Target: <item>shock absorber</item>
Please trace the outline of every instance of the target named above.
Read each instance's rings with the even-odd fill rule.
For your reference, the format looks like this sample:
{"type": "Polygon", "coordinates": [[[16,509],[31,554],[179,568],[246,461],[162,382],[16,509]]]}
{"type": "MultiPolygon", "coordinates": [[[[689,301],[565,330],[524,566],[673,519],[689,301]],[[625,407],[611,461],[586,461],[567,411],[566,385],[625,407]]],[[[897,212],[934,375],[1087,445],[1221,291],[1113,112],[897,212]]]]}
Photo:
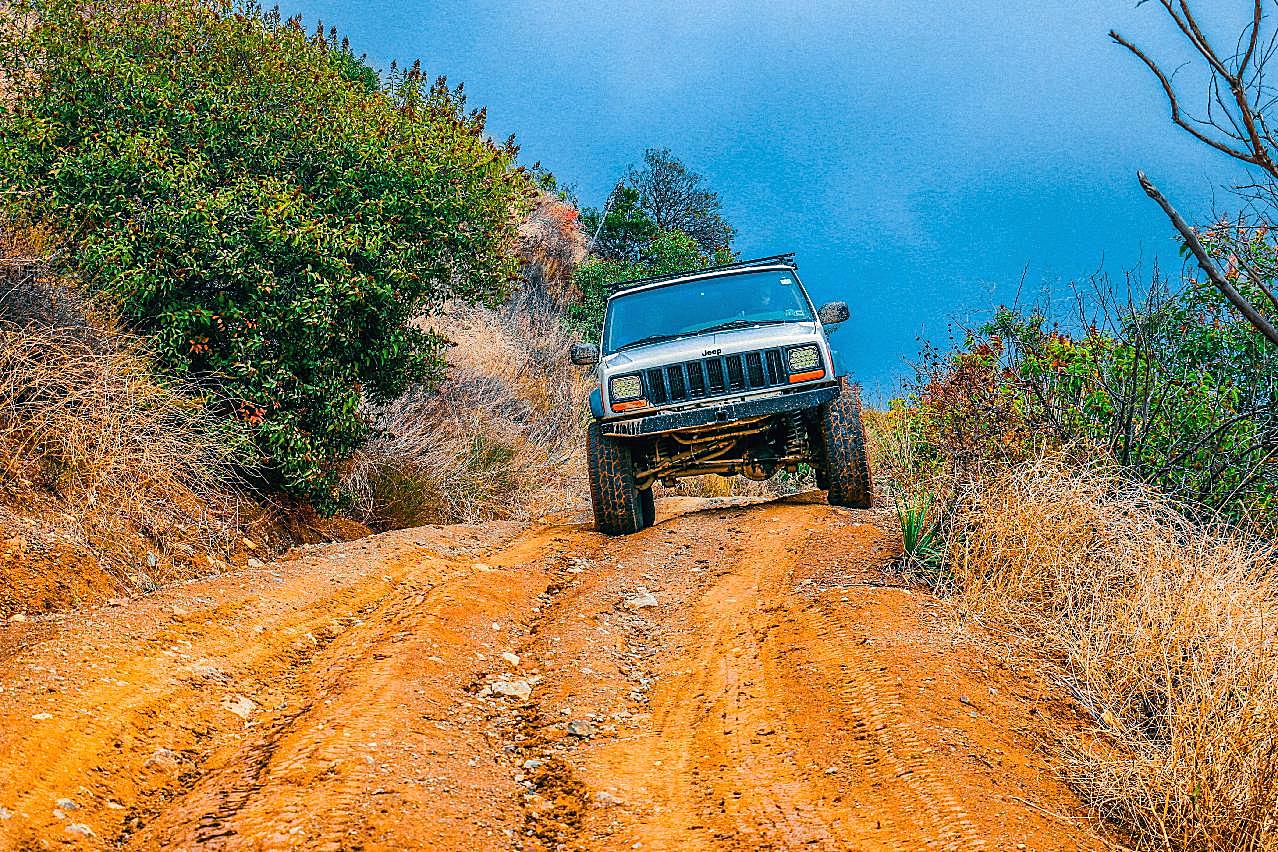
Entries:
{"type": "Polygon", "coordinates": [[[806,455],[807,451],[807,431],[802,420],[801,414],[796,412],[789,415],[786,422],[785,455],[791,457],[806,455]]]}

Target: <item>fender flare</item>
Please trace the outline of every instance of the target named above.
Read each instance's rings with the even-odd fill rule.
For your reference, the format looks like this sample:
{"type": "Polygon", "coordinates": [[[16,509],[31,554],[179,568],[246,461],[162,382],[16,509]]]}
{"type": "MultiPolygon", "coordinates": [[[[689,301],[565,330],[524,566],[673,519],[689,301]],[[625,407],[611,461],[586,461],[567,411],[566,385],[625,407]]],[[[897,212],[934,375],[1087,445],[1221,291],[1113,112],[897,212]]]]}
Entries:
{"type": "Polygon", "coordinates": [[[602,419],[604,415],[601,396],[601,389],[597,387],[590,392],[589,399],[590,409],[593,416],[597,419],[602,419]]]}

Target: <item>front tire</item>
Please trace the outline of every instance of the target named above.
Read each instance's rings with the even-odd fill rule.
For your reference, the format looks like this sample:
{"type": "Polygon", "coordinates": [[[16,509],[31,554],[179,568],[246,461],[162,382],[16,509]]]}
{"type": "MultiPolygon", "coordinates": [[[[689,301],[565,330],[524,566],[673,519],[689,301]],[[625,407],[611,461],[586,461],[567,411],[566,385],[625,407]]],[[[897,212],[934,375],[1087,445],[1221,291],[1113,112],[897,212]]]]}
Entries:
{"type": "Polygon", "coordinates": [[[840,395],[820,408],[818,421],[824,477],[828,504],[863,509],[873,508],[872,481],[867,459],[865,431],[862,421],[859,388],[848,384],[847,379],[841,379],[840,395]]]}
{"type": "Polygon", "coordinates": [[[600,532],[610,535],[624,535],[637,532],[647,526],[643,493],[651,500],[651,490],[642,493],[635,485],[635,473],[631,450],[628,445],[603,434],[598,423],[588,425],[588,460],[591,497],[596,527],[600,532]]]}

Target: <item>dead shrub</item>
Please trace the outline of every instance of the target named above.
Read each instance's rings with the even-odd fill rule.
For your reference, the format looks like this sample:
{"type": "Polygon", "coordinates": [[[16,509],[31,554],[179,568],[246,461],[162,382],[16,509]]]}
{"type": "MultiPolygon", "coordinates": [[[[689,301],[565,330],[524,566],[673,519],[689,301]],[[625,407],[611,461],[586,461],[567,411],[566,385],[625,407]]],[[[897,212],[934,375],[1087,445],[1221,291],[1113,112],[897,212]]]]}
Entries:
{"type": "Polygon", "coordinates": [[[948,576],[962,613],[996,627],[1010,626],[1048,654],[1061,679],[1093,715],[1098,727],[1090,738],[1066,737],[1059,757],[1063,773],[1099,817],[1110,822],[1142,848],[1176,850],[1261,850],[1278,844],[1278,657],[1274,630],[1278,620],[1278,561],[1272,548],[1233,529],[1194,524],[1160,493],[1110,473],[1049,459],[1023,464],[974,486],[959,498],[949,541],[948,576]]]}
{"type": "Polygon", "coordinates": [[[564,332],[555,298],[531,285],[499,309],[450,303],[421,322],[448,337],[448,377],[438,389],[419,388],[375,412],[376,435],[358,455],[346,482],[359,516],[379,528],[498,519],[524,519],[579,502],[585,476],[584,425],[588,387],[582,371],[568,363],[570,340],[564,332]]]}
{"type": "MultiPolygon", "coordinates": [[[[30,536],[55,538],[62,545],[84,548],[122,590],[148,590],[167,580],[211,571],[243,545],[242,503],[229,490],[235,474],[230,462],[240,437],[175,385],[157,381],[147,351],[139,341],[118,332],[100,312],[60,282],[44,277],[37,260],[16,261],[11,252],[0,292],[0,525],[26,549],[30,536]]],[[[39,595],[35,589],[11,589],[5,594],[6,608],[21,608],[27,591],[54,607],[59,601],[39,595]]]]}

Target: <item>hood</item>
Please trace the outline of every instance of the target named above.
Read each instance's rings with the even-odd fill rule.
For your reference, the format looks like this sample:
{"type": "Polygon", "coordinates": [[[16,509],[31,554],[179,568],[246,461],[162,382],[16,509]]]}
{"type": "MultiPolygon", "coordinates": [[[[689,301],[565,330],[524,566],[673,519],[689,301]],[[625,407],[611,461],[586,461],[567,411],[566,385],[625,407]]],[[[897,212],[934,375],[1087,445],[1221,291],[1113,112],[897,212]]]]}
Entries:
{"type": "Polygon", "coordinates": [[[820,341],[821,336],[816,322],[787,322],[742,329],[696,335],[688,338],[662,342],[620,351],[604,357],[601,364],[610,375],[623,371],[639,370],[699,359],[707,356],[707,350],[722,350],[714,354],[723,355],[820,341]]]}

